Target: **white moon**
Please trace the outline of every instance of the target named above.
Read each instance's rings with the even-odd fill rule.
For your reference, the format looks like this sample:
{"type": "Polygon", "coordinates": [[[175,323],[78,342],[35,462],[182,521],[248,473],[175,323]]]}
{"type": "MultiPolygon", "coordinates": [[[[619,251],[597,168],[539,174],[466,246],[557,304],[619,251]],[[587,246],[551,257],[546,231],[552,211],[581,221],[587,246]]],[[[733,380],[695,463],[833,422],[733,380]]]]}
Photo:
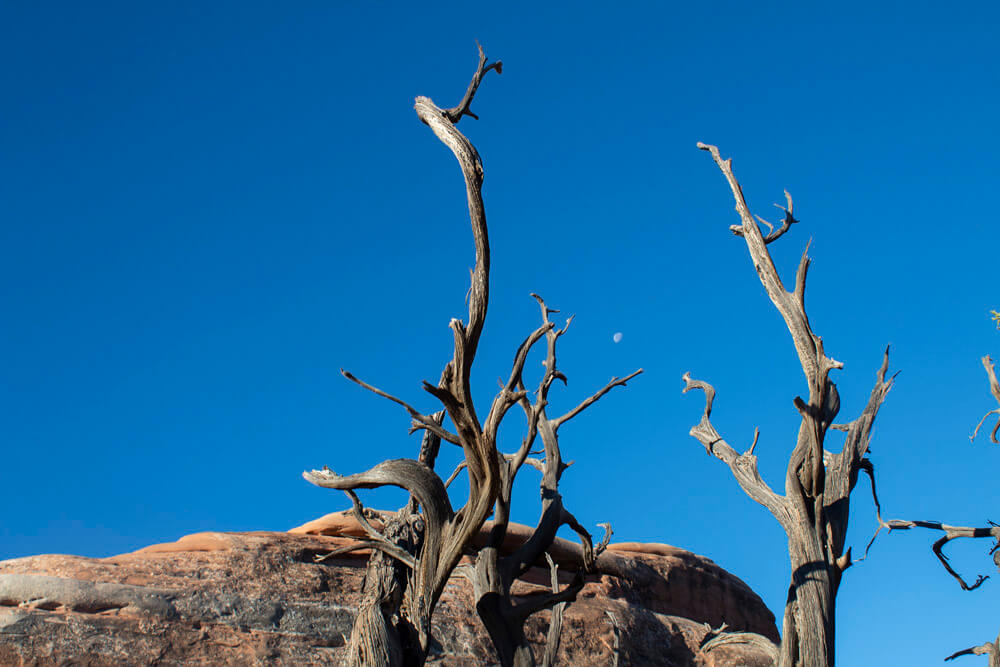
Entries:
{"type": "Polygon", "coordinates": [[[613,342],[617,344],[618,343],[622,341],[623,335],[621,332],[616,332],[613,336],[613,342]]]}

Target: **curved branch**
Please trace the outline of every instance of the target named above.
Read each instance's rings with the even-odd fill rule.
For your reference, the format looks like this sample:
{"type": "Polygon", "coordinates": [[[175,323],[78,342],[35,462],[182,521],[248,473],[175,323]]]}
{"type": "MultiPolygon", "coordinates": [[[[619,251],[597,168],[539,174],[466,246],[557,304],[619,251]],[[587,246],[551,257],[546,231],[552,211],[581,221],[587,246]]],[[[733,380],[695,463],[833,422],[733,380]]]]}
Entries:
{"type": "MultiPolygon", "coordinates": [[[[789,231],[791,225],[800,222],[793,215],[793,203],[791,195],[785,189],[784,194],[787,204],[787,208],[778,204],[774,204],[775,207],[784,211],[785,215],[780,228],[774,231],[773,225],[759,216],[754,216],[758,221],[768,226],[770,232],[762,238],[765,244],[769,244],[775,241],[789,231]]],[[[743,228],[739,225],[731,225],[730,230],[737,236],[743,236],[743,228]]]]}
{"type": "Polygon", "coordinates": [[[464,115],[466,115],[478,120],[478,116],[470,111],[470,107],[471,103],[484,75],[490,70],[495,69],[499,75],[502,71],[502,61],[497,61],[493,63],[487,64],[487,59],[481,46],[477,43],[479,55],[479,64],[477,70],[472,79],[461,102],[456,106],[443,111],[448,120],[454,124],[458,123],[464,115]]]}
{"type": "Polygon", "coordinates": [[[405,409],[414,421],[414,427],[410,430],[425,429],[436,436],[453,444],[462,444],[458,437],[440,426],[441,421],[436,414],[431,416],[422,414],[406,402],[375,387],[361,380],[348,371],[341,369],[342,376],[368,390],[401,406],[405,409]]]}
{"type": "Polygon", "coordinates": [[[522,375],[528,354],[534,345],[553,328],[553,323],[545,322],[525,339],[518,348],[512,365],[512,369],[507,382],[495,398],[483,427],[484,432],[491,438],[495,439],[501,421],[509,408],[527,396],[527,392],[518,388],[523,386],[522,375]]]}
{"type": "Polygon", "coordinates": [[[456,467],[449,477],[444,483],[445,488],[448,488],[457,478],[461,471],[467,467],[467,464],[463,459],[456,467]]]}
{"type": "MultiPolygon", "coordinates": [[[[452,326],[456,333],[456,338],[461,338],[461,345],[456,348],[456,359],[459,374],[467,384],[470,370],[484,323],[488,301],[490,256],[485,211],[481,194],[484,172],[480,157],[474,146],[455,126],[460,116],[469,114],[469,106],[484,74],[492,69],[502,70],[497,64],[485,66],[485,57],[480,46],[480,64],[461,104],[451,109],[443,110],[436,106],[431,99],[423,96],[417,97],[414,106],[418,116],[453,153],[460,165],[466,184],[468,204],[476,249],[476,262],[469,294],[469,322],[466,328],[453,319],[452,326]]],[[[464,403],[470,396],[459,396],[464,403]]]]}
{"type": "Polygon", "coordinates": [[[946,534],[932,545],[932,550],[949,574],[957,580],[963,590],[973,590],[981,585],[990,576],[986,575],[977,575],[977,580],[970,585],[950,566],[949,559],[943,552],[944,546],[953,539],[964,538],[977,538],[992,537],[1000,543],[1000,526],[994,524],[990,527],[970,527],[952,526],[933,521],[914,521],[893,519],[882,524],[890,531],[895,530],[908,530],[916,527],[942,531],[946,534]]]}
{"type": "Polygon", "coordinates": [[[990,642],[977,646],[968,648],[957,652],[945,658],[944,661],[949,661],[964,655],[989,655],[989,667],[1000,667],[1000,635],[994,642],[990,642]]]}
{"type": "Polygon", "coordinates": [[[727,626],[724,622],[718,629],[710,629],[700,645],[699,653],[708,653],[718,648],[729,645],[748,645],[756,648],[764,652],[777,664],[779,655],[779,648],[773,641],[762,635],[751,632],[725,632],[727,626]]]}
{"type": "Polygon", "coordinates": [[[380,463],[367,471],[346,476],[340,476],[328,468],[303,472],[303,477],[312,484],[325,488],[341,490],[368,489],[390,486],[400,487],[410,492],[417,500],[423,509],[428,526],[428,534],[434,526],[439,529],[453,514],[448,495],[440,478],[427,466],[412,459],[395,459],[380,463]]]}
{"type": "Polygon", "coordinates": [[[577,406],[562,416],[552,420],[553,426],[556,430],[563,424],[579,414],[614,388],[618,386],[626,386],[626,382],[644,372],[641,368],[623,378],[613,377],[604,387],[594,394],[586,399],[577,406]]]}
{"type": "MultiPolygon", "coordinates": [[[[727,464],[740,487],[754,500],[769,510],[783,527],[788,527],[790,519],[786,498],[773,491],[761,477],[757,468],[757,458],[750,450],[739,455],[719,434],[711,423],[710,418],[716,390],[709,383],[692,379],[689,373],[685,373],[682,378],[686,384],[682,394],[694,389],[703,389],[706,399],[706,404],[700,423],[690,429],[689,434],[701,442],[705,447],[707,452],[727,464]]],[[[752,447],[756,445],[756,438],[752,447]]]]}
{"type": "Polygon", "coordinates": [[[343,554],[363,549],[376,549],[381,551],[401,562],[412,570],[416,568],[416,562],[412,555],[383,538],[379,539],[374,539],[354,538],[358,541],[356,543],[335,549],[321,556],[317,556],[313,561],[318,563],[343,554]]]}

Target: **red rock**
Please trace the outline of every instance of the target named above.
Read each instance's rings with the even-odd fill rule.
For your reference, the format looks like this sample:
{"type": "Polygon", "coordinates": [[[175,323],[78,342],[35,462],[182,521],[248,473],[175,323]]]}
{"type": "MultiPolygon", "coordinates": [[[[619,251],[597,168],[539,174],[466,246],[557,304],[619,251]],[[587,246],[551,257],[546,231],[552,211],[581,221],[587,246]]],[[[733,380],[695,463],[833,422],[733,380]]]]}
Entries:
{"type": "MultiPolygon", "coordinates": [[[[344,535],[361,534],[356,522],[338,512],[287,533],[199,533],[104,560],[48,554],[0,562],[0,664],[178,665],[183,664],[339,664],[350,630],[366,561],[356,553],[317,564],[313,558],[352,541],[344,535]]],[[[593,577],[565,612],[559,664],[611,665],[616,636],[608,612],[621,627],[618,643],[620,665],[767,665],[767,658],[748,649],[714,651],[710,660],[697,655],[697,647],[707,630],[706,623],[716,626],[725,621],[732,630],[751,630],[777,639],[773,615],[744,583],[706,559],[673,546],[633,544],[612,545],[600,558],[602,575],[593,577]]],[[[463,576],[452,577],[433,618],[436,645],[429,664],[478,665],[494,660],[492,648],[474,613],[471,586],[463,576]]],[[[524,596],[545,592],[549,577],[547,569],[536,568],[515,585],[514,594],[524,596]]],[[[549,613],[543,612],[531,618],[526,631],[538,647],[544,645],[549,613]]],[[[561,541],[554,547],[565,579],[577,553],[573,544],[561,541]]],[[[526,527],[515,527],[510,535],[514,544],[529,533],[526,527]]]]}

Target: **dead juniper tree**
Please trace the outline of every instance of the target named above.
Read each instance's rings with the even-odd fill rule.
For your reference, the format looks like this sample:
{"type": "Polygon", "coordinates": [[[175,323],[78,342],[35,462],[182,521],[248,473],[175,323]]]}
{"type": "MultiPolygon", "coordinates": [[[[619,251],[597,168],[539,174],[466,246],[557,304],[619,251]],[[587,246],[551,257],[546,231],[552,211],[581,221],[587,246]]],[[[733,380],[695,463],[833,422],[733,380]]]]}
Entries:
{"type": "MultiPolygon", "coordinates": [[[[614,378],[599,391],[568,412],[556,418],[548,418],[547,411],[549,390],[556,379],[566,382],[566,377],[557,367],[556,347],[558,339],[568,331],[571,318],[557,331],[548,316],[559,311],[548,309],[540,297],[533,295],[540,305],[547,348],[544,373],[536,391],[534,402],[529,401],[520,373],[511,376],[505,391],[521,395],[519,402],[527,418],[528,430],[516,453],[501,456],[500,465],[501,484],[494,517],[489,529],[487,541],[477,554],[473,581],[477,611],[490,636],[502,665],[524,667],[535,666],[535,659],[524,631],[524,623],[530,615],[541,610],[554,607],[543,664],[551,666],[558,650],[562,611],[566,603],[573,600],[584,585],[584,574],[594,571],[596,558],[608,544],[611,527],[605,523],[605,538],[595,549],[590,534],[565,507],[558,487],[562,474],[569,465],[563,462],[558,437],[559,428],[617,386],[625,386],[626,382],[641,373],[641,368],[624,378],[614,378]],[[526,541],[509,555],[503,555],[501,550],[508,533],[514,479],[526,462],[543,473],[540,485],[542,507],[538,523],[526,541]],[[580,537],[583,562],[569,586],[559,590],[555,564],[547,554],[556,537],[557,529],[566,524],[580,537]],[[542,559],[547,556],[552,573],[552,594],[536,595],[519,602],[511,598],[512,583],[542,559]],[[541,436],[544,458],[539,460],[531,457],[533,443],[541,436]]],[[[515,363],[518,371],[524,364],[515,363]]]]}
{"type": "MultiPolygon", "coordinates": [[[[468,295],[468,325],[453,318],[454,351],[436,386],[424,381],[423,388],[441,402],[444,410],[425,415],[403,401],[343,371],[346,378],[402,406],[412,418],[411,431],[424,430],[419,458],[384,461],[366,472],[343,476],[327,468],[302,473],[313,485],[345,491],[353,501],[353,512],[368,536],[327,556],[360,549],[371,549],[357,615],[348,648],[349,665],[421,665],[426,661],[432,638],[431,616],[445,586],[463,555],[474,551],[472,544],[492,511],[497,513],[487,544],[479,553],[474,581],[481,614],[504,664],[534,664],[522,629],[529,613],[574,599],[583,578],[568,587],[548,595],[514,605],[509,593],[513,580],[539,561],[554,541],[556,529],[568,523],[581,536],[583,569],[593,568],[594,552],[589,535],[563,507],[557,484],[564,468],[555,435],[560,425],[639,372],[622,379],[616,379],[568,413],[552,421],[545,414],[549,387],[555,378],[566,379],[555,367],[555,342],[567,329],[555,330],[542,299],[543,323],[519,345],[508,379],[494,399],[484,420],[479,419],[473,402],[470,375],[485,320],[489,293],[490,248],[482,195],[484,172],[477,150],[455,126],[465,116],[476,118],[469,108],[484,76],[491,70],[501,71],[501,62],[489,63],[480,47],[478,67],[459,106],[442,110],[426,97],[416,98],[415,112],[456,156],[464,176],[477,258],[468,295]],[[507,531],[513,479],[525,462],[542,470],[543,517],[531,538],[512,555],[501,557],[498,547],[507,531]],[[397,485],[410,492],[410,501],[378,531],[354,490],[397,485]],[[454,510],[446,488],[456,475],[445,482],[432,470],[442,441],[462,447],[463,460],[456,472],[467,470],[469,491],[464,507],[454,510]],[[517,453],[506,457],[497,450],[497,433],[505,414],[519,404],[528,416],[529,433],[517,453]],[[545,337],[549,345],[547,368],[533,404],[521,378],[531,348],[545,337]],[[545,459],[531,459],[531,446],[539,433],[544,444],[545,459]],[[445,414],[455,429],[444,428],[445,414]]],[[[552,656],[558,647],[559,622],[553,622],[548,637],[552,656]]]]}
{"type": "MultiPolygon", "coordinates": [[[[417,115],[455,155],[464,177],[475,248],[475,262],[468,294],[468,321],[450,320],[454,341],[453,357],[446,365],[436,386],[424,381],[423,387],[440,401],[455,431],[443,427],[442,415],[423,414],[405,402],[344,372],[346,378],[402,406],[412,418],[412,431],[425,430],[420,459],[387,460],[364,472],[342,476],[326,468],[303,473],[307,481],[322,487],[347,491],[355,505],[355,514],[370,537],[349,548],[369,547],[374,551],[366,575],[361,608],[352,631],[349,660],[352,665],[420,665],[425,662],[432,638],[431,617],[450,575],[491,512],[499,494],[501,481],[496,438],[501,419],[525,394],[507,386],[495,397],[485,419],[480,422],[472,397],[470,375],[486,316],[489,297],[490,248],[482,192],[484,169],[474,145],[455,127],[464,116],[476,117],[469,108],[484,76],[491,70],[501,71],[501,61],[489,63],[480,47],[478,67],[459,105],[443,110],[427,97],[416,97],[415,108],[417,115]],[[382,533],[371,527],[354,491],[389,485],[400,487],[411,493],[411,502],[382,533]],[[469,475],[468,499],[460,509],[454,510],[442,480],[432,469],[441,440],[461,447],[469,475]]],[[[526,354],[518,353],[512,373],[519,376],[526,354]]],[[[529,346],[545,334],[541,328],[522,347],[529,346]]]]}
{"type": "Polygon", "coordinates": [[[822,339],[812,331],[805,309],[805,288],[810,259],[803,253],[792,290],[785,289],[766,246],[784,236],[795,222],[792,199],[786,191],[787,206],[782,226],[763,235],[747,204],[729,160],[723,160],[716,147],[698,143],[698,147],[709,152],[731,187],[741,224],[731,226],[732,233],[744,239],[760,281],[788,327],[808,386],[808,398],[795,397],[794,404],[801,416],[797,439],[788,461],[784,496],[772,490],[759,474],[754,450],[759,433],[755,431],[753,444],[741,455],[720,436],[710,421],[716,390],[709,384],[684,375],[685,390],[702,389],[707,400],[701,421],[689,431],[713,455],[728,465],[741,489],[773,514],[787,534],[792,576],[784,612],[781,645],[776,646],[764,637],[751,633],[724,633],[710,639],[701,647],[703,652],[731,643],[753,643],[770,651],[777,665],[811,667],[834,664],[835,600],[844,571],[851,565],[851,549],[844,550],[848,524],[850,495],[857,482],[859,472],[871,466],[867,456],[872,426],[880,407],[892,385],[893,378],[887,378],[888,348],[865,408],[857,418],[846,424],[835,423],[841,400],[829,373],[844,366],[826,355],[822,339]],[[847,439],[836,454],[825,449],[828,430],[844,431],[847,439]]]}

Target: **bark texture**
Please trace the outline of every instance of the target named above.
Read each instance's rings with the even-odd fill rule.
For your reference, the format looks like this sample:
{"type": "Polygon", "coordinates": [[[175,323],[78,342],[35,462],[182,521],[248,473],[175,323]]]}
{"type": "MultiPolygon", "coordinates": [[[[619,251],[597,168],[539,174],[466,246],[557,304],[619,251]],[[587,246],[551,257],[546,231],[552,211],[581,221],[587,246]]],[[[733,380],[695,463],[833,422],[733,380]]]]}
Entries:
{"type": "MultiPolygon", "coordinates": [[[[808,397],[793,399],[802,421],[788,462],[783,496],[771,489],[759,474],[754,452],[759,432],[747,452],[739,453],[720,436],[710,421],[716,390],[709,384],[684,375],[685,392],[696,389],[704,390],[706,401],[702,419],[690,432],[711,454],[729,466],[736,481],[749,496],[771,512],[786,532],[792,575],[782,623],[782,640],[774,652],[777,665],[811,667],[834,664],[835,600],[844,571],[852,564],[850,548],[845,549],[851,493],[857,482],[859,472],[872,467],[867,457],[872,426],[880,407],[893,383],[888,373],[888,348],[867,403],[859,416],[847,423],[834,423],[840,409],[840,397],[829,372],[844,366],[826,354],[822,339],[812,331],[805,309],[805,287],[810,260],[804,252],[791,290],[785,288],[766,246],[782,237],[796,224],[791,196],[785,191],[784,221],[764,235],[745,200],[742,189],[733,172],[731,160],[723,159],[715,146],[698,143],[698,147],[710,153],[731,188],[741,223],[729,229],[745,241],[759,280],[789,330],[808,388],[808,397]],[[825,449],[828,431],[832,429],[845,432],[845,442],[838,452],[825,449]]],[[[707,652],[728,643],[752,641],[747,636],[727,639],[724,632],[701,648],[707,652]]]]}
{"type": "Polygon", "coordinates": [[[559,311],[548,308],[540,296],[533,295],[541,308],[542,324],[522,345],[514,365],[519,372],[523,365],[523,357],[541,333],[546,339],[545,370],[532,402],[528,399],[520,372],[508,380],[508,390],[522,395],[519,402],[525,413],[528,425],[527,434],[516,452],[500,459],[501,487],[486,544],[481,547],[476,558],[474,578],[477,611],[492,640],[501,664],[505,666],[532,667],[536,664],[531,645],[525,633],[525,624],[529,616],[540,610],[556,607],[542,663],[552,665],[558,650],[562,614],[567,603],[573,600],[584,585],[584,575],[595,571],[595,559],[607,545],[611,527],[605,523],[606,537],[595,549],[590,534],[565,507],[558,486],[562,475],[568,466],[562,459],[558,437],[559,428],[615,387],[621,386],[640,373],[641,369],[624,378],[613,378],[605,387],[562,416],[550,419],[547,414],[549,390],[556,379],[566,382],[566,377],[557,367],[556,342],[567,331],[572,318],[559,331],[554,328],[549,316],[559,311]],[[541,509],[539,521],[531,534],[518,549],[506,555],[500,552],[508,536],[514,480],[526,462],[543,474],[540,485],[541,509]],[[556,566],[547,552],[554,543],[558,529],[564,525],[570,526],[580,538],[582,561],[572,582],[560,589],[556,566]],[[512,585],[531,568],[539,564],[543,556],[548,560],[552,571],[551,594],[517,602],[512,597],[512,585]],[[542,439],[544,459],[528,457],[538,437],[542,439]]]}
{"type": "MultiPolygon", "coordinates": [[[[469,108],[484,76],[491,70],[502,71],[501,62],[488,63],[480,46],[478,67],[459,105],[442,110],[430,98],[417,96],[414,107],[418,116],[455,155],[464,178],[475,249],[475,264],[467,297],[468,321],[451,320],[455,349],[436,386],[424,381],[423,388],[439,400],[455,430],[444,428],[441,414],[424,415],[407,403],[343,371],[344,377],[404,407],[412,419],[411,431],[426,431],[419,459],[400,459],[382,462],[366,472],[342,476],[327,468],[303,473],[305,479],[321,487],[344,490],[351,496],[358,520],[365,526],[367,539],[344,549],[371,547],[380,554],[370,560],[365,582],[364,608],[352,631],[350,660],[353,665],[423,665],[432,641],[431,617],[454,568],[492,510],[500,490],[500,466],[496,443],[497,430],[506,412],[523,397],[523,392],[512,390],[509,382],[494,400],[485,420],[480,421],[472,398],[471,371],[486,318],[489,297],[490,249],[482,191],[484,170],[477,150],[455,125],[465,116],[476,117],[469,108]],[[412,500],[382,532],[365,522],[365,511],[354,491],[388,485],[408,490],[412,500]],[[469,477],[469,494],[464,506],[454,511],[443,480],[432,469],[441,440],[461,447],[469,477]]],[[[520,376],[520,368],[516,366],[511,376],[520,376]]]]}

